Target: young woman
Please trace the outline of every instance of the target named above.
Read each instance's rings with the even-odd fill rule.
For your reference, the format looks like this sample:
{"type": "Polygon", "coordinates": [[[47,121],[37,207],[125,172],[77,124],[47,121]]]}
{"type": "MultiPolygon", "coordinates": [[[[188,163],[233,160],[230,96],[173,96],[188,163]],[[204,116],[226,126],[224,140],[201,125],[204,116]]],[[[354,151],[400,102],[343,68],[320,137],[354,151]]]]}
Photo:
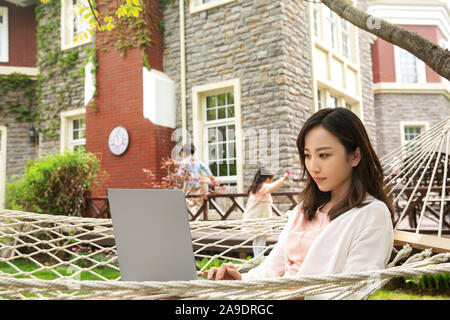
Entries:
{"type": "Polygon", "coordinates": [[[306,175],[306,186],[299,196],[300,203],[292,212],[272,251],[262,264],[242,276],[232,264],[224,264],[219,269],[213,268],[208,271],[208,278],[217,280],[226,279],[263,279],[287,276],[328,274],[360,272],[384,268],[389,260],[393,247],[392,204],[384,188],[382,167],[360,119],[352,112],[344,108],[322,109],[310,117],[305,123],[298,136],[297,145],[304,178],[306,175]]]}
{"type": "MultiPolygon", "coordinates": [[[[272,205],[273,201],[271,195],[271,193],[275,192],[283,186],[288,177],[288,173],[284,173],[283,177],[273,181],[274,176],[268,168],[258,168],[248,192],[248,201],[243,216],[243,220],[272,217],[272,205]]],[[[254,256],[255,257],[259,255],[264,251],[264,247],[266,243],[266,235],[260,235],[255,238],[252,243],[254,256]]]]}

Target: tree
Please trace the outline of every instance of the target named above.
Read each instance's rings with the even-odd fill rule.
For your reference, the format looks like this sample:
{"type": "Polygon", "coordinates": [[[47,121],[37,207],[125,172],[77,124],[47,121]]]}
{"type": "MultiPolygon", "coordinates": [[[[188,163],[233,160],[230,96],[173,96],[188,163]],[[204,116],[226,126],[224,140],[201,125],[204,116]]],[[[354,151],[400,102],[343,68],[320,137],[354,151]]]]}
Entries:
{"type": "Polygon", "coordinates": [[[381,19],[372,16],[354,7],[345,0],[319,0],[325,5],[341,17],[359,28],[375,35],[382,39],[391,43],[408,51],[431,67],[432,69],[446,79],[450,80],[450,51],[436,44],[417,33],[398,26],[381,19]]]}

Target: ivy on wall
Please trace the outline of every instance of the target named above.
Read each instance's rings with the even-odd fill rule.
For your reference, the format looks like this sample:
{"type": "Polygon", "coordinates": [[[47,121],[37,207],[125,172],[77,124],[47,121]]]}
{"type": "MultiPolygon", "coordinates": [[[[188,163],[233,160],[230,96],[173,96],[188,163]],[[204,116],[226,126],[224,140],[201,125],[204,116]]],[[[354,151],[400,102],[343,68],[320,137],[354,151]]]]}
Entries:
{"type": "Polygon", "coordinates": [[[17,73],[13,73],[8,75],[0,75],[0,88],[1,96],[6,98],[1,101],[0,108],[0,113],[5,119],[8,115],[13,114],[15,120],[20,122],[25,121],[33,121],[33,114],[32,107],[34,103],[35,95],[35,87],[33,79],[29,76],[17,73]],[[9,92],[18,92],[18,89],[22,89],[24,100],[18,100],[16,96],[9,98],[9,92]]]}
{"type": "MultiPolygon", "coordinates": [[[[82,99],[82,95],[79,88],[83,88],[84,68],[89,59],[96,61],[95,52],[95,48],[87,48],[84,46],[62,51],[61,48],[60,29],[61,19],[61,0],[50,0],[44,3],[39,2],[36,6],[35,11],[37,26],[37,47],[38,51],[37,64],[40,70],[40,74],[38,78],[37,93],[37,97],[38,111],[35,119],[43,134],[49,138],[58,138],[60,125],[60,112],[76,107],[82,99]],[[74,101],[78,99],[78,103],[74,101]]],[[[95,66],[92,72],[96,72],[95,66]]],[[[95,80],[95,73],[93,77],[95,80]]]]}
{"type": "MultiPolygon", "coordinates": [[[[88,62],[92,62],[94,66],[92,70],[95,88],[97,89],[96,76],[98,65],[95,47],[85,45],[71,49],[62,51],[60,38],[61,0],[49,0],[44,2],[38,2],[35,11],[37,26],[37,41],[38,51],[37,64],[40,70],[40,75],[38,76],[36,93],[38,109],[35,119],[36,123],[46,137],[55,138],[59,137],[60,119],[59,113],[71,107],[71,99],[77,96],[77,86],[73,84],[84,79],[85,67],[88,62]]],[[[142,11],[138,18],[126,16],[117,19],[116,27],[112,30],[98,31],[98,39],[99,50],[107,51],[113,49],[118,50],[123,57],[129,49],[140,49],[144,66],[150,70],[151,68],[146,49],[155,44],[151,38],[153,29],[162,30],[164,26],[162,20],[153,13],[162,10],[165,5],[173,4],[175,0],[158,0],[156,4],[157,8],[153,8],[150,3],[141,3],[142,11]]],[[[110,0],[101,2],[101,12],[109,15],[115,9],[110,0]]],[[[94,101],[91,105],[97,112],[97,106],[94,101]]],[[[97,5],[93,0],[92,4],[95,9],[97,5]]],[[[98,95],[95,89],[94,96],[98,95]]]]}

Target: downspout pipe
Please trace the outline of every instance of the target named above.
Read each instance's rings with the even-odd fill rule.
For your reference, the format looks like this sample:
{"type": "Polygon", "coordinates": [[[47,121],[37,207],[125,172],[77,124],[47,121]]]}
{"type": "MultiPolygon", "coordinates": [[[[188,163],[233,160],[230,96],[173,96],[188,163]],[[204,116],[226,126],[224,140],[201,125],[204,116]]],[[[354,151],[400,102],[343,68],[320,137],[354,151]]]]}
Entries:
{"type": "Polygon", "coordinates": [[[184,4],[184,0],[179,0],[180,29],[180,58],[181,80],[181,100],[182,134],[182,141],[184,145],[187,141],[187,122],[186,101],[186,71],[185,73],[186,68],[185,47],[185,27],[184,4]]]}

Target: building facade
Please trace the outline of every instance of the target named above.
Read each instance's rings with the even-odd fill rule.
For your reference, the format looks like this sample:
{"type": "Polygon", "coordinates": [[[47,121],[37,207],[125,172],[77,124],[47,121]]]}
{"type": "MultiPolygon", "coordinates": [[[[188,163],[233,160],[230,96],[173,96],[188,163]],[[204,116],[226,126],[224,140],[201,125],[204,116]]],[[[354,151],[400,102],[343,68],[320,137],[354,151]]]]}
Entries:
{"type": "MultiPolygon", "coordinates": [[[[377,38],[372,45],[372,51],[375,109],[377,128],[377,135],[378,153],[383,156],[450,116],[450,82],[439,75],[417,58],[405,50],[383,40],[377,38]]],[[[397,0],[388,1],[376,0],[370,0],[368,12],[387,21],[418,33],[442,47],[450,49],[450,4],[446,1],[432,0],[428,1],[412,0],[407,1],[397,0]]]]}
{"type": "MultiPolygon", "coordinates": [[[[278,176],[285,170],[294,171],[294,179],[301,177],[296,140],[302,124],[312,114],[321,108],[342,106],[349,108],[361,117],[367,127],[371,137],[375,137],[375,118],[372,88],[370,45],[368,35],[339,17],[324,6],[303,1],[219,1],[193,1],[181,12],[179,8],[169,7],[164,10],[165,35],[164,71],[176,84],[176,104],[187,109],[177,115],[177,128],[188,131],[188,137],[200,150],[198,156],[207,163],[220,182],[228,184],[239,192],[246,191],[258,166],[268,166],[278,176]],[[185,78],[180,71],[185,69],[185,78]],[[179,43],[185,43],[184,49],[179,43]]],[[[359,2],[358,6],[364,9],[365,2],[359,2]]]]}
{"type": "MultiPolygon", "coordinates": [[[[146,18],[128,29],[90,35],[87,24],[76,10],[76,5],[87,5],[83,0],[50,0],[44,3],[27,0],[0,0],[0,73],[4,78],[16,73],[26,76],[27,86],[5,91],[0,98],[0,104],[14,110],[1,116],[0,199],[3,195],[5,180],[23,172],[26,160],[52,153],[82,148],[99,156],[106,175],[92,194],[104,196],[109,187],[136,188],[146,187],[148,181],[143,172],[144,167],[162,178],[160,163],[164,157],[177,157],[181,146],[192,141],[197,147],[196,156],[207,164],[220,183],[228,185],[230,191],[245,192],[259,166],[269,167],[277,177],[285,170],[293,171],[294,180],[299,180],[301,172],[296,142],[301,126],[310,115],[324,107],[345,107],[356,113],[364,123],[377,153],[383,155],[449,115],[449,83],[412,56],[343,20],[322,4],[300,0],[194,0],[160,8],[157,0],[145,1],[146,18]],[[135,45],[144,41],[139,34],[151,39],[151,46],[135,45]]],[[[394,0],[352,1],[358,8],[420,33],[442,46],[449,46],[449,10],[444,1],[394,0]]],[[[113,4],[108,1],[97,1],[99,13],[108,12],[113,4]]],[[[299,190],[295,182],[290,189],[299,190]]]]}

